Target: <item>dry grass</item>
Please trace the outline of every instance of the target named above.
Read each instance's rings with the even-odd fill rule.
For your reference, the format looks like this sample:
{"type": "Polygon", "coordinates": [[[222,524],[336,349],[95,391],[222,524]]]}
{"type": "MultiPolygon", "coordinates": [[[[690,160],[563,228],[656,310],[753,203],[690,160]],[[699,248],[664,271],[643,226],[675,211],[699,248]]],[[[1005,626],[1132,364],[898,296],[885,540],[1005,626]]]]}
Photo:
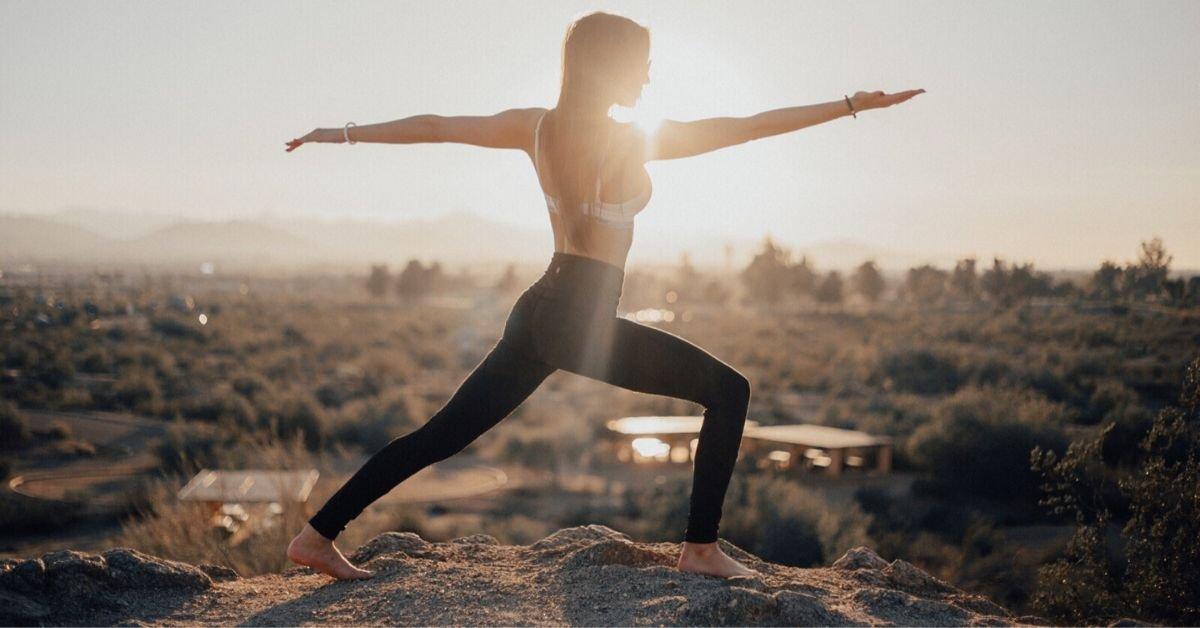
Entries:
{"type": "MultiPolygon", "coordinates": [[[[291,566],[285,554],[288,543],[303,526],[315,508],[319,508],[328,496],[313,493],[308,504],[285,503],[281,513],[252,527],[248,534],[240,533],[233,536],[212,524],[209,509],[202,503],[181,501],[175,496],[181,483],[179,478],[155,479],[147,485],[146,506],[137,509],[136,516],[125,522],[113,545],[133,548],[162,557],[196,564],[207,563],[229,567],[244,576],[279,572],[291,566]]],[[[311,453],[305,449],[299,437],[290,441],[260,440],[224,454],[222,469],[301,469],[319,466],[311,453]]],[[[344,549],[351,549],[379,533],[393,528],[396,518],[369,509],[339,538],[338,545],[344,549]]]]}

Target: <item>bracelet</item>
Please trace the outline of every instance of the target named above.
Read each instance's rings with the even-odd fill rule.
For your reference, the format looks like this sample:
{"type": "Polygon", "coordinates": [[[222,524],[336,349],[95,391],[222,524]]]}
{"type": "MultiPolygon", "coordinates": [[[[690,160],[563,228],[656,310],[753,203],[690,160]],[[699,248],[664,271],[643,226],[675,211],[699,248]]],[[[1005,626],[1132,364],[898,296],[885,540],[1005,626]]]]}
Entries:
{"type": "Polygon", "coordinates": [[[844,98],[847,105],[853,117],[856,118],[856,113],[853,107],[849,98],[844,93],[844,98]]]}
{"type": "Polygon", "coordinates": [[[344,128],[344,136],[346,143],[353,144],[358,143],[355,141],[351,141],[348,134],[348,128],[351,126],[358,126],[353,122],[347,122],[344,128]]]}

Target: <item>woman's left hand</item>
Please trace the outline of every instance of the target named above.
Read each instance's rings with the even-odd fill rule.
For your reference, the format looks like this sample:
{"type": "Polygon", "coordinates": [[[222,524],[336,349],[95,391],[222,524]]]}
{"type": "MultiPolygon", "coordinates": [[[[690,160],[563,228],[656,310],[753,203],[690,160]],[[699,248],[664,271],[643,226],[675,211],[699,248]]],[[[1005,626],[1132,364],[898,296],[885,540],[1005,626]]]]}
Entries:
{"type": "Polygon", "coordinates": [[[314,130],[299,138],[297,138],[285,143],[288,147],[285,152],[290,152],[304,143],[309,142],[313,142],[326,141],[322,139],[322,129],[314,129],[314,130]]]}
{"type": "Polygon", "coordinates": [[[884,108],[903,102],[921,93],[925,92],[924,88],[888,94],[882,91],[867,92],[863,91],[856,92],[850,99],[855,111],[884,108]]]}

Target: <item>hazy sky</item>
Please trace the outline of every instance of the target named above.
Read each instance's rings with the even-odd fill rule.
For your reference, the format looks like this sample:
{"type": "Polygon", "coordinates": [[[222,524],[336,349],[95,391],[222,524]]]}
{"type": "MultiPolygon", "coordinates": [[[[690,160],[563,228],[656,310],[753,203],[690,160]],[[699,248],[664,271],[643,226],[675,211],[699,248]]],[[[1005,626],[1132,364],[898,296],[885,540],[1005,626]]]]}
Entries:
{"type": "Polygon", "coordinates": [[[1048,266],[1094,266],[1102,259],[1129,260],[1142,239],[1161,234],[1179,266],[1200,267],[1200,1],[1132,1],[722,2],[167,2],[4,2],[0,2],[0,211],[43,213],[70,206],[176,213],[203,219],[251,217],[262,212],[401,217],[467,210],[530,227],[550,229],[532,169],[525,153],[459,145],[311,144],[287,154],[283,143],[314,128],[380,122],[418,114],[486,114],[512,107],[552,106],[557,94],[561,37],[570,20],[592,9],[615,10],[651,26],[653,66],[643,105],[676,119],[752,114],[770,108],[824,102],[858,90],[928,90],[906,103],[685,160],[650,163],[656,195],[640,218],[632,259],[650,247],[679,246],[716,233],[758,238],[769,232],[788,245],[847,238],[900,250],[1004,256],[1048,266]]]}

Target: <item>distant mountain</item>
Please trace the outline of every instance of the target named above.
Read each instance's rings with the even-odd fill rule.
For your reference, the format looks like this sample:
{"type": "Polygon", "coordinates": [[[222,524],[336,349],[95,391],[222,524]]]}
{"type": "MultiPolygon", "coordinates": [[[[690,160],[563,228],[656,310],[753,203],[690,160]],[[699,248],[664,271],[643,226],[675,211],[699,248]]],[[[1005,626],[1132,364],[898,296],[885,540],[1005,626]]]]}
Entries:
{"type": "Polygon", "coordinates": [[[279,219],[270,223],[273,228],[301,237],[313,243],[325,258],[348,261],[402,264],[415,257],[427,262],[439,260],[445,263],[467,263],[505,261],[531,261],[549,258],[554,247],[548,225],[544,231],[490,220],[468,212],[456,212],[431,219],[421,219],[393,222],[346,219],[331,221],[313,219],[285,220],[279,219]]]}
{"type": "Polygon", "coordinates": [[[107,237],[68,221],[92,220],[96,217],[77,212],[65,218],[24,215],[0,216],[0,260],[57,261],[79,263],[115,263],[124,262],[182,264],[214,263],[224,267],[283,267],[360,266],[373,262],[399,266],[414,258],[451,264],[502,262],[530,262],[548,259],[554,247],[548,228],[545,232],[502,223],[461,212],[429,220],[393,222],[354,220],[327,221],[311,218],[288,220],[277,218],[206,222],[178,221],[132,238],[107,237]]]}
{"type": "Polygon", "coordinates": [[[250,220],[206,223],[193,222],[174,224],[135,239],[118,243],[127,256],[142,261],[166,260],[184,262],[235,262],[288,265],[310,261],[323,261],[314,255],[315,249],[312,242],[282,230],[250,220]]]}
{"type": "Polygon", "coordinates": [[[130,239],[140,237],[177,223],[187,221],[186,217],[159,212],[123,210],[119,209],[105,209],[83,206],[65,206],[45,216],[49,220],[82,228],[104,237],[114,239],[130,239]]]}
{"type": "MultiPolygon", "coordinates": [[[[63,261],[77,263],[123,263],[189,265],[211,262],[224,269],[245,268],[308,269],[358,268],[375,262],[400,267],[412,258],[457,266],[491,265],[496,263],[545,264],[554,250],[549,226],[531,228],[488,219],[469,212],[454,212],[434,218],[395,221],[274,216],[218,221],[185,221],[158,214],[69,208],[51,215],[0,215],[0,260],[63,261]]],[[[667,233],[637,235],[629,260],[632,265],[675,266],[685,250],[694,265],[701,268],[737,270],[744,267],[762,248],[763,238],[732,237],[721,234],[689,238],[689,246],[682,246],[667,233]]],[[[798,245],[776,239],[777,243],[791,251],[795,261],[805,254],[818,270],[849,270],[871,258],[882,268],[895,271],[928,262],[944,267],[954,263],[954,256],[921,255],[848,239],[798,245]]]]}
{"type": "Polygon", "coordinates": [[[112,242],[86,229],[42,218],[27,216],[0,216],[0,259],[15,260],[37,260],[41,261],[66,258],[78,260],[105,256],[109,252],[112,242]]]}

